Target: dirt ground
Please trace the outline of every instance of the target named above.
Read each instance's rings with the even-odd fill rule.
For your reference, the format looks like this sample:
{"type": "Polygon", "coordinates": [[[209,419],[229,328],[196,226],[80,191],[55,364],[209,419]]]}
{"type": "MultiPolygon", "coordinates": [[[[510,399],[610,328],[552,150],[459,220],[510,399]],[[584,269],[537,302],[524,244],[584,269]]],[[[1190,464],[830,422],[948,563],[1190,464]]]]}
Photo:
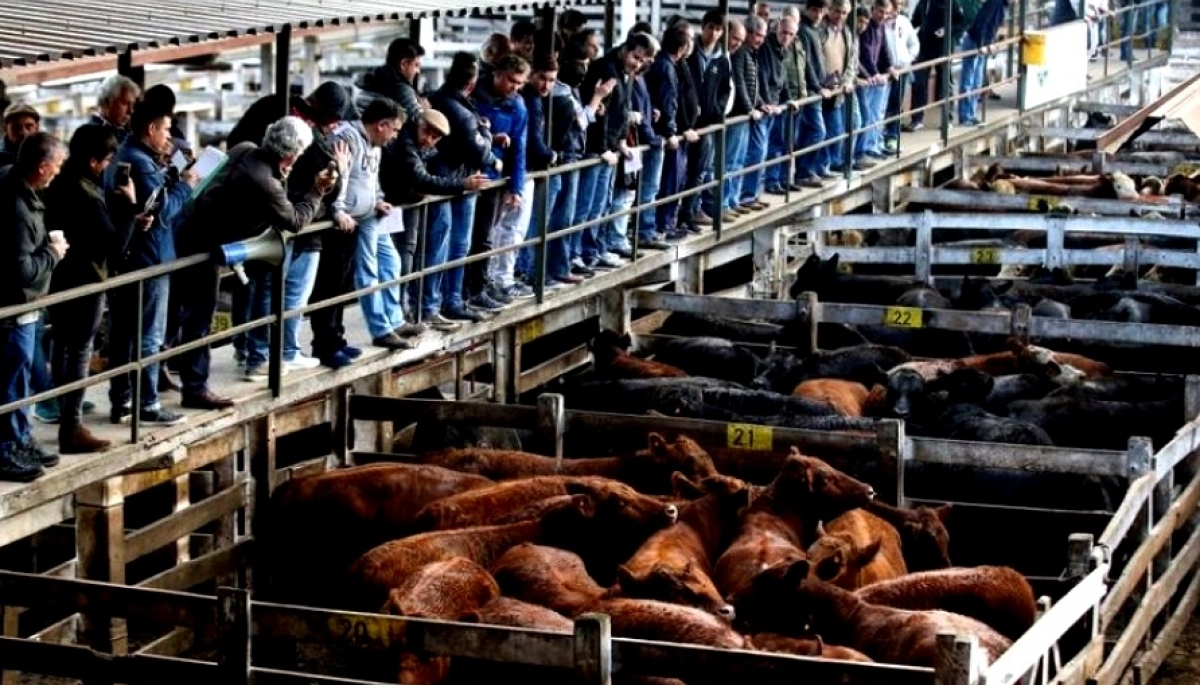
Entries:
{"type": "Polygon", "coordinates": [[[1167,659],[1151,682],[1151,685],[1195,685],[1200,682],[1200,614],[1194,614],[1171,655],[1167,659]]]}

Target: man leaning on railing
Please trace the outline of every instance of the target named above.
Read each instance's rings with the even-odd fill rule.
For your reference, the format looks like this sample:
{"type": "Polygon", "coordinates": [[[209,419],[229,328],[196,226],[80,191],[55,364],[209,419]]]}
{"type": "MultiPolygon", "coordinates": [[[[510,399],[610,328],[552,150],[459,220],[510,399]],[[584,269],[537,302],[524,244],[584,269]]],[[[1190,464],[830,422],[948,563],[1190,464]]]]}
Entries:
{"type": "MultiPolygon", "coordinates": [[[[216,250],[220,245],[256,237],[266,228],[294,234],[320,215],[322,194],[336,182],[329,171],[320,174],[310,192],[299,202],[290,202],[283,182],[301,153],[313,142],[313,132],[309,125],[297,117],[288,116],[269,126],[260,148],[249,141],[230,149],[227,161],[197,199],[194,208],[179,232],[180,253],[185,255],[200,254],[216,250]]],[[[209,334],[212,320],[216,310],[220,268],[214,260],[178,272],[178,282],[188,284],[181,299],[181,345],[200,340],[209,334]]],[[[183,406],[202,409],[220,409],[232,406],[232,401],[215,395],[208,387],[210,352],[207,345],[182,353],[180,360],[183,406]]]]}
{"type": "MultiPolygon", "coordinates": [[[[15,162],[0,183],[0,230],[5,231],[4,244],[10,246],[3,253],[0,271],[0,306],[27,304],[47,294],[50,284],[52,271],[66,254],[68,245],[61,234],[48,235],[44,221],[44,207],[39,195],[58,174],[67,154],[60,141],[46,133],[37,133],[25,139],[15,162]]],[[[30,396],[30,373],[35,351],[38,310],[0,321],[0,377],[3,381],[3,403],[8,404],[30,396]]],[[[35,441],[31,432],[27,407],[11,412],[0,420],[0,480],[29,482],[44,474],[44,468],[58,463],[58,456],[46,453],[35,441]]]]}

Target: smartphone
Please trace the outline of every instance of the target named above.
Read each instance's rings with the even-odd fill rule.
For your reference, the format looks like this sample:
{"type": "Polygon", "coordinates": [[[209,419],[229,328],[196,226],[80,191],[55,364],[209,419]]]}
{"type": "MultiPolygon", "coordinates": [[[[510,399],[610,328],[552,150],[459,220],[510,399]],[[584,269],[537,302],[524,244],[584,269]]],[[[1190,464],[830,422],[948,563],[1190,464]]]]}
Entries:
{"type": "Polygon", "coordinates": [[[130,163],[118,163],[114,183],[116,187],[122,187],[130,181],[130,175],[131,167],[130,163]]]}

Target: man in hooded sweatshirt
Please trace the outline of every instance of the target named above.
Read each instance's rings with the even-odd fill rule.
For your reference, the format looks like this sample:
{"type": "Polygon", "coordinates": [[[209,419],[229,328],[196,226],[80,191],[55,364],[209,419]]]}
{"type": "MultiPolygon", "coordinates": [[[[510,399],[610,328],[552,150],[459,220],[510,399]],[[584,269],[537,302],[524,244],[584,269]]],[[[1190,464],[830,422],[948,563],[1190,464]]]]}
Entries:
{"type": "MultiPolygon", "coordinates": [[[[354,233],[357,237],[354,277],[354,289],[362,289],[400,278],[400,260],[390,233],[380,219],[396,211],[384,198],[379,182],[379,171],[382,148],[395,138],[404,123],[405,114],[398,104],[386,98],[376,98],[366,106],[359,121],[345,123],[333,134],[336,140],[344,141],[350,150],[350,162],[348,176],[332,206],[335,229],[347,233],[354,233]]],[[[392,350],[413,348],[413,344],[397,335],[404,322],[399,285],[360,296],[360,305],[374,345],[392,350]]]]}

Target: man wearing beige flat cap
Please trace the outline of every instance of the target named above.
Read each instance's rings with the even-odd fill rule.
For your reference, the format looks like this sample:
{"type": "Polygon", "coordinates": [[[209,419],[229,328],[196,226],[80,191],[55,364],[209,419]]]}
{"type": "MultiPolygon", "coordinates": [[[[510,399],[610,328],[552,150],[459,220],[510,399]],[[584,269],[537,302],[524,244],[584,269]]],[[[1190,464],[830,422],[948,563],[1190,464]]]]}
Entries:
{"type": "MultiPolygon", "coordinates": [[[[427,161],[436,154],[439,141],[450,132],[450,124],[445,115],[437,110],[425,109],[417,121],[406,126],[392,143],[384,149],[380,170],[380,182],[386,201],[398,207],[415,203],[427,196],[441,196],[458,195],[479,189],[487,183],[486,175],[478,174],[464,178],[436,175],[429,171],[427,161]]],[[[424,232],[422,220],[424,213],[420,208],[404,209],[403,220],[407,230],[394,235],[400,255],[402,276],[414,272],[415,254],[425,254],[425,269],[446,261],[446,255],[427,252],[420,240],[424,232]]],[[[457,329],[458,325],[439,316],[415,326],[418,280],[408,283],[404,296],[406,324],[403,334],[417,334],[428,325],[447,330],[457,329]]]]}
{"type": "Polygon", "coordinates": [[[23,102],[19,102],[10,105],[4,111],[3,120],[4,136],[0,143],[0,167],[5,167],[15,163],[21,142],[26,138],[40,131],[40,113],[31,106],[23,102]]]}

